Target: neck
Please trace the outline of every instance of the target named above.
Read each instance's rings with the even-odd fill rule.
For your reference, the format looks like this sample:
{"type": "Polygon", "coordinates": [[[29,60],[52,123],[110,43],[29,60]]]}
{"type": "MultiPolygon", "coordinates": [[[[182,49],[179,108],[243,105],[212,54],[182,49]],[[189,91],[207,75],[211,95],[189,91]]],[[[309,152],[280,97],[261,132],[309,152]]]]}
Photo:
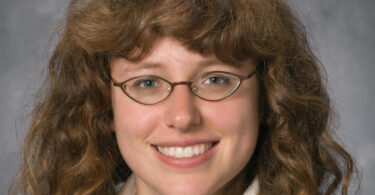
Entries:
{"type": "Polygon", "coordinates": [[[247,168],[244,168],[241,172],[230,181],[228,183],[215,193],[215,195],[237,194],[243,194],[246,190],[250,184],[251,184],[255,177],[249,175],[248,170],[247,168]]]}

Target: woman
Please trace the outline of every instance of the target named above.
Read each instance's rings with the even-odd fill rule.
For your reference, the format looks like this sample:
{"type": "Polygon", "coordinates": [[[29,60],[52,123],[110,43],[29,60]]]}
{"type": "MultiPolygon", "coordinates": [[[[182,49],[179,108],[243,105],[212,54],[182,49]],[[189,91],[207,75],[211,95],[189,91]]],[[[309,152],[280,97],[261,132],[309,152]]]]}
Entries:
{"type": "Polygon", "coordinates": [[[332,138],[332,110],[319,64],[310,49],[302,25],[282,0],[193,1],[161,0],[97,0],[77,1],[71,3],[67,13],[65,28],[49,64],[50,75],[47,88],[35,110],[29,133],[26,138],[24,153],[24,167],[19,176],[17,186],[11,191],[30,194],[245,194],[331,194],[337,190],[346,195],[353,169],[352,157],[332,138]]]}

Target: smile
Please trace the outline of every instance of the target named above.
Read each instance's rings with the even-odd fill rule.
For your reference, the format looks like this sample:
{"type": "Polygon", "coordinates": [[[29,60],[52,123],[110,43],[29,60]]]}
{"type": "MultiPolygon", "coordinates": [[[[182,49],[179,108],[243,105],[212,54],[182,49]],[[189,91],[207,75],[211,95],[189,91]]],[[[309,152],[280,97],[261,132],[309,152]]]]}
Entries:
{"type": "Polygon", "coordinates": [[[166,147],[156,146],[157,149],[161,154],[175,158],[188,158],[199,155],[203,154],[209,150],[214,144],[215,143],[212,143],[208,144],[199,144],[183,147],[166,147]]]}
{"type": "Polygon", "coordinates": [[[203,164],[209,160],[213,156],[219,145],[219,141],[210,141],[194,140],[196,141],[168,142],[160,143],[153,145],[151,145],[157,157],[165,164],[172,167],[179,168],[192,168],[203,164]]]}

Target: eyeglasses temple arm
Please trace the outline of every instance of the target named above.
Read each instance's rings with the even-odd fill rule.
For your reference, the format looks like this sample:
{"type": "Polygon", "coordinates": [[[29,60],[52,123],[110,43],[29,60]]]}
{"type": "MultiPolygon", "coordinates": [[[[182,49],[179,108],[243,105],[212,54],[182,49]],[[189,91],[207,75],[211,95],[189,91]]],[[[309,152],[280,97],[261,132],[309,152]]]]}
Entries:
{"type": "Polygon", "coordinates": [[[248,79],[252,77],[257,71],[255,70],[246,77],[244,78],[247,79],[248,79]]]}

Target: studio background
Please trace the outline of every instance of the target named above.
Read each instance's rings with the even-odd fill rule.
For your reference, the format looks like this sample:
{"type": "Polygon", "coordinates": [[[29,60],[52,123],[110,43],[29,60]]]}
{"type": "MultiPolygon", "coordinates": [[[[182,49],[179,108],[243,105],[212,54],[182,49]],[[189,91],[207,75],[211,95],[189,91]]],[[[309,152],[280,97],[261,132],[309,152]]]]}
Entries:
{"type": "MultiPolygon", "coordinates": [[[[288,0],[292,7],[302,20],[305,25],[313,50],[327,70],[328,75],[329,91],[340,116],[338,133],[346,147],[355,158],[361,174],[362,181],[360,194],[375,194],[375,188],[375,116],[375,63],[375,10],[375,0],[288,0]]],[[[47,72],[45,68],[48,62],[48,57],[53,49],[55,38],[54,33],[61,22],[68,4],[68,0],[0,0],[0,194],[6,194],[9,184],[19,169],[21,160],[20,150],[30,118],[30,112],[35,101],[34,96],[47,72]]]]}

